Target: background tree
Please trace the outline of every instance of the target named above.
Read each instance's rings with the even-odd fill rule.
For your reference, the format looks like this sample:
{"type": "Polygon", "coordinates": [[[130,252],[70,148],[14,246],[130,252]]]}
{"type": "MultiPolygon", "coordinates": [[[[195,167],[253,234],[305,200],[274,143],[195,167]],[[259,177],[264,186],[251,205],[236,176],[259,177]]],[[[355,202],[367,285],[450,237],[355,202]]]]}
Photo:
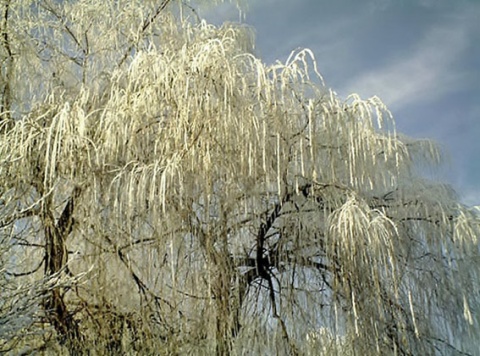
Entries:
{"type": "Polygon", "coordinates": [[[0,196],[1,258],[0,347],[2,351],[34,348],[76,354],[83,351],[182,354],[239,354],[246,350],[256,354],[464,354],[475,354],[474,336],[479,334],[479,215],[461,204],[448,186],[421,178],[421,166],[441,160],[435,144],[398,135],[391,114],[377,97],[364,100],[353,94],[344,101],[324,86],[309,50],[294,52],[285,64],[266,65],[253,55],[253,35],[247,27],[232,24],[216,27],[189,15],[193,10],[179,3],[166,1],[99,2],[91,0],[59,2],[2,1],[2,99],[0,151],[0,196]]]}

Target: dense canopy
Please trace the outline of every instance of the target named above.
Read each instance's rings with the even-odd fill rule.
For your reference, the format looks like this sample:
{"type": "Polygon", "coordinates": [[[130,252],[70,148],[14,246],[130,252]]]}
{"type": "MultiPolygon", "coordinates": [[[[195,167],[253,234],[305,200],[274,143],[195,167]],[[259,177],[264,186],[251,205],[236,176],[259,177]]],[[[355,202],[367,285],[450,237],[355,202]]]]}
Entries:
{"type": "Polygon", "coordinates": [[[480,218],[476,211],[461,204],[450,187],[423,177],[426,165],[436,166],[442,155],[433,142],[408,138],[398,133],[391,114],[378,97],[363,99],[354,94],[343,100],[323,83],[310,50],[294,51],[286,63],[267,65],[255,56],[252,30],[236,23],[217,27],[198,19],[190,6],[171,1],[49,1],[1,1],[2,6],[0,182],[0,350],[51,350],[73,354],[94,349],[98,352],[189,354],[370,354],[427,355],[476,354],[474,342],[480,331],[479,246],[480,218]]]}

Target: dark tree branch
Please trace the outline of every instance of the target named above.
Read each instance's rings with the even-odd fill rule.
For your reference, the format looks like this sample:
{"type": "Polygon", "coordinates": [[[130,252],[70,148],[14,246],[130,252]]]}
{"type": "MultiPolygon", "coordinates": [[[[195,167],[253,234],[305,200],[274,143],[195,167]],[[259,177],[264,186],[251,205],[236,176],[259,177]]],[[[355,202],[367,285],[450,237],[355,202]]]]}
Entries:
{"type": "Polygon", "coordinates": [[[7,54],[7,57],[2,65],[5,69],[6,73],[3,79],[4,81],[2,92],[2,96],[0,104],[0,132],[4,132],[11,128],[12,124],[11,119],[11,91],[10,84],[13,61],[13,55],[10,42],[8,24],[10,13],[10,0],[5,2],[3,14],[3,19],[0,30],[2,39],[2,44],[7,54]]]}
{"type": "Polygon", "coordinates": [[[6,274],[10,276],[16,277],[20,277],[29,275],[33,274],[39,270],[43,264],[45,260],[45,258],[42,258],[41,262],[39,263],[37,267],[30,271],[18,273],[14,272],[5,271],[6,274]]]}
{"type": "MultiPolygon", "coordinates": [[[[143,35],[148,29],[155,21],[163,10],[164,10],[171,0],[163,0],[162,2],[153,13],[145,19],[142,27],[141,34],[143,35]]],[[[117,65],[117,67],[121,67],[124,63],[128,57],[130,53],[135,47],[138,44],[134,43],[132,43],[125,52],[123,56],[117,65]]]]}

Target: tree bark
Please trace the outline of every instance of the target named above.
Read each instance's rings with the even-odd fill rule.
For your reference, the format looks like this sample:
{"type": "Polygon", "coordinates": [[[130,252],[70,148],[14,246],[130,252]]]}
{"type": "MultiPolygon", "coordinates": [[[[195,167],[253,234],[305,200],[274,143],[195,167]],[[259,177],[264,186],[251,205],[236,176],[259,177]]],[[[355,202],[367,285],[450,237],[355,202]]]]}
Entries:
{"type": "MultiPolygon", "coordinates": [[[[68,258],[66,239],[73,229],[73,216],[75,199],[77,199],[80,193],[79,189],[75,187],[70,198],[64,208],[60,217],[56,224],[51,210],[52,204],[51,198],[47,198],[43,216],[44,231],[45,237],[45,277],[50,277],[62,274],[67,266],[68,258]]],[[[51,323],[59,335],[60,343],[66,345],[71,354],[78,354],[81,346],[81,334],[72,314],[68,309],[64,299],[64,292],[61,287],[54,287],[47,295],[44,301],[44,307],[48,321],[51,323]]]]}

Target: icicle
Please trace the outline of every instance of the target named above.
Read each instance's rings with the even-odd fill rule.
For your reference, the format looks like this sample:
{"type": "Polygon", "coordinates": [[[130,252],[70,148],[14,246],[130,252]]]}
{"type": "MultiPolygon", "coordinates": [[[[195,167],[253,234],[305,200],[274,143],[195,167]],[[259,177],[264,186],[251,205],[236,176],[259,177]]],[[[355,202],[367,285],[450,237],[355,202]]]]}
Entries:
{"type": "Polygon", "coordinates": [[[414,311],[413,303],[412,300],[411,291],[409,291],[408,294],[410,309],[412,317],[412,321],[413,321],[415,333],[416,337],[419,338],[419,331],[417,325],[415,316],[414,311]]]}
{"type": "Polygon", "coordinates": [[[278,196],[281,196],[282,193],[281,188],[281,169],[280,164],[281,160],[280,143],[280,135],[281,134],[277,133],[277,192],[278,196]]]}
{"type": "Polygon", "coordinates": [[[466,321],[471,325],[473,325],[473,321],[470,309],[465,295],[463,295],[463,299],[464,309],[463,314],[466,321]]]}
{"type": "Polygon", "coordinates": [[[354,319],[355,331],[356,335],[359,335],[358,320],[358,316],[356,307],[355,294],[352,290],[352,303],[354,315],[354,319]]]}

